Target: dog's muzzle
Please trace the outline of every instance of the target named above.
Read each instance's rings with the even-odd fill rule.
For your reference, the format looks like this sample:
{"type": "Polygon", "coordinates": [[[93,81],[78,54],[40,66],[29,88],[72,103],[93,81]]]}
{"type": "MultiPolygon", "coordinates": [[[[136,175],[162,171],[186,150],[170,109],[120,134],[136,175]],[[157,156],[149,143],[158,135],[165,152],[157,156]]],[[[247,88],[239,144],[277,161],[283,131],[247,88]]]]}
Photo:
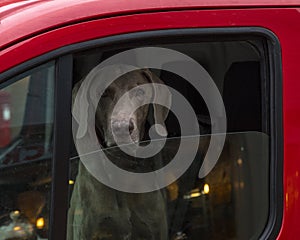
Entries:
{"type": "Polygon", "coordinates": [[[128,136],[128,132],[131,135],[134,129],[134,122],[132,118],[128,119],[130,120],[126,119],[116,120],[112,120],[111,123],[112,130],[115,136],[118,137],[123,137],[128,136]]]}

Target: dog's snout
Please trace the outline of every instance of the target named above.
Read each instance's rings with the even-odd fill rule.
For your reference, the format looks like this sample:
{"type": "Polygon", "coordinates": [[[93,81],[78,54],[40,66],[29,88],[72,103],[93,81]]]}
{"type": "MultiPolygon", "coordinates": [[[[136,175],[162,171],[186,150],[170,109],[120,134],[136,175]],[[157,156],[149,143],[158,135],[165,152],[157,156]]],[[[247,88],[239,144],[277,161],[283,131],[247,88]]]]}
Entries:
{"type": "Polygon", "coordinates": [[[113,120],[112,122],[112,126],[113,132],[117,135],[121,136],[127,134],[129,130],[129,132],[131,135],[134,129],[134,122],[132,118],[131,119],[127,120],[129,119],[113,120]]]}

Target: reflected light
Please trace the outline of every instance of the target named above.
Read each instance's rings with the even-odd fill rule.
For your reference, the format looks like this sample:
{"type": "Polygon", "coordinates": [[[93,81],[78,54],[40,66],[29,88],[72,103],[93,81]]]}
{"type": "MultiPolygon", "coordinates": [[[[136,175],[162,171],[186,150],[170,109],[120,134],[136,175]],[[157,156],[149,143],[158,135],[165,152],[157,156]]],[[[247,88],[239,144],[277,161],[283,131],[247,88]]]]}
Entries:
{"type": "Polygon", "coordinates": [[[210,189],[208,184],[204,184],[203,190],[200,193],[200,189],[198,188],[193,189],[190,193],[184,196],[184,199],[188,199],[200,197],[202,195],[208,194],[210,190],[210,189]]]}
{"type": "Polygon", "coordinates": [[[241,158],[240,157],[237,161],[237,163],[240,167],[243,163],[243,162],[241,158]]]}
{"type": "Polygon", "coordinates": [[[7,121],[11,119],[11,112],[9,107],[5,104],[4,106],[3,113],[3,120],[7,121]]]}
{"type": "Polygon", "coordinates": [[[20,215],[20,211],[16,210],[13,212],[13,214],[18,215],[20,215]]]}
{"type": "Polygon", "coordinates": [[[204,194],[208,194],[210,190],[209,185],[207,184],[205,184],[203,190],[203,191],[204,194]]]}
{"type": "Polygon", "coordinates": [[[16,226],[12,229],[15,231],[20,231],[21,229],[21,227],[20,226],[16,226]]]}
{"type": "Polygon", "coordinates": [[[73,180],[69,180],[69,185],[73,185],[75,182],[73,180]]]}
{"type": "Polygon", "coordinates": [[[184,196],[184,199],[189,199],[198,197],[202,195],[199,191],[195,191],[197,192],[193,192],[184,196]]]}
{"type": "Polygon", "coordinates": [[[194,192],[196,193],[191,193],[190,196],[190,198],[195,198],[200,196],[202,194],[199,192],[194,192]]]}
{"type": "Polygon", "coordinates": [[[40,217],[42,218],[38,218],[36,221],[36,226],[39,230],[40,229],[44,228],[45,224],[45,222],[44,218],[40,217]]]}

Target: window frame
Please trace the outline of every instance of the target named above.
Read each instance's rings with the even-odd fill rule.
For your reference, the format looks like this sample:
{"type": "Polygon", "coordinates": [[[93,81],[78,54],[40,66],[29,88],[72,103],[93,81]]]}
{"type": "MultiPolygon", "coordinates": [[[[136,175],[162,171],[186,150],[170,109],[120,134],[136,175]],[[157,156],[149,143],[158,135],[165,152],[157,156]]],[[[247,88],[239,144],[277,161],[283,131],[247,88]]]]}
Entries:
{"type": "Polygon", "coordinates": [[[70,141],[69,137],[71,133],[71,127],[69,123],[71,122],[71,115],[68,111],[70,108],[71,103],[72,79],[72,56],[70,55],[58,56],[60,55],[52,56],[50,54],[46,54],[34,59],[30,60],[5,72],[0,75],[0,84],[11,84],[21,77],[27,75],[31,71],[48,62],[54,61],[55,70],[54,89],[54,117],[53,122],[54,128],[53,137],[53,151],[51,165],[53,179],[51,184],[51,188],[49,220],[49,239],[60,239],[66,235],[67,211],[68,207],[68,181],[69,167],[68,163],[69,153],[69,147],[70,141]],[[65,129],[62,132],[61,129],[65,129]]]}
{"type": "Polygon", "coordinates": [[[112,50],[114,46],[140,46],[142,41],[157,41],[157,43],[172,43],[171,39],[187,39],[193,37],[199,37],[203,41],[208,40],[212,41],[229,40],[247,40],[247,37],[258,37],[266,40],[266,60],[265,65],[268,69],[268,75],[266,80],[269,84],[269,88],[270,134],[270,152],[269,215],[264,231],[260,234],[262,239],[272,239],[277,237],[281,227],[283,215],[283,139],[282,80],[281,50],[279,40],[275,34],[267,29],[259,27],[225,27],[223,28],[194,28],[157,30],[153,31],[137,32],[105,37],[65,46],[30,60],[4,72],[0,77],[0,83],[7,81],[8,79],[48,61],[56,59],[56,64],[54,124],[54,140],[53,165],[52,198],[50,220],[49,239],[64,239],[66,235],[67,214],[68,208],[68,185],[69,163],[69,149],[71,142],[71,115],[70,111],[71,107],[71,97],[73,74],[73,54],[82,51],[100,47],[107,48],[112,50]]]}

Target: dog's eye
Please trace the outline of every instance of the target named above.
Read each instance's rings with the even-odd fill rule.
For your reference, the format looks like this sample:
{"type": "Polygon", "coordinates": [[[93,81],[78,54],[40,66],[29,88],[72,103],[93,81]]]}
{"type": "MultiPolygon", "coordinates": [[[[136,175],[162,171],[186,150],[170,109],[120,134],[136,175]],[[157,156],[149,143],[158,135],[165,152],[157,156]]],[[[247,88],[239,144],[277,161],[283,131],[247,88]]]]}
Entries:
{"type": "Polygon", "coordinates": [[[110,90],[105,90],[101,96],[101,98],[106,98],[110,96],[109,91],[110,90]]]}

